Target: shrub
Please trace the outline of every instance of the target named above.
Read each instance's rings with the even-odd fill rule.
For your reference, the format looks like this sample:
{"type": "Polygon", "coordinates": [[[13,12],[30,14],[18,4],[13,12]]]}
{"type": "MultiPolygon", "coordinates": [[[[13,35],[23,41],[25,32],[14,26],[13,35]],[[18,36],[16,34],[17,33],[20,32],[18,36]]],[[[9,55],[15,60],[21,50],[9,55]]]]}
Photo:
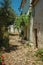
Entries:
{"type": "Polygon", "coordinates": [[[36,57],[39,57],[43,62],[43,49],[38,49],[35,54],[36,57]]]}

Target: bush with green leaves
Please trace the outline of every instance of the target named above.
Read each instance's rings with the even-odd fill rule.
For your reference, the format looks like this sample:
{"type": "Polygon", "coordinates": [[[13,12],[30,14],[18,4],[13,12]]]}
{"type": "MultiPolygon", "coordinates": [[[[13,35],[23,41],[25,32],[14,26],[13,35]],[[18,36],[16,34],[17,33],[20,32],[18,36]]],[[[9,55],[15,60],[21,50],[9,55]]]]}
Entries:
{"type": "Polygon", "coordinates": [[[20,28],[21,26],[25,26],[29,25],[30,21],[30,20],[29,16],[28,16],[24,14],[23,15],[16,17],[15,22],[15,28],[20,28]]]}
{"type": "Polygon", "coordinates": [[[1,4],[0,9],[0,41],[1,47],[3,44],[6,48],[8,44],[5,44],[9,42],[8,38],[9,40],[9,34],[8,29],[9,25],[13,24],[15,20],[16,15],[14,11],[14,9],[12,9],[11,4],[11,0],[2,0],[2,2],[0,2],[0,6],[1,4]],[[2,41],[2,42],[1,43],[1,41],[2,41]]]}
{"type": "Polygon", "coordinates": [[[36,57],[39,57],[43,62],[43,49],[38,49],[35,54],[36,57]]]}
{"type": "Polygon", "coordinates": [[[14,23],[15,17],[16,16],[14,11],[11,6],[11,0],[2,0],[4,1],[0,2],[1,7],[0,8],[0,24],[3,25],[8,26],[14,23]]]}

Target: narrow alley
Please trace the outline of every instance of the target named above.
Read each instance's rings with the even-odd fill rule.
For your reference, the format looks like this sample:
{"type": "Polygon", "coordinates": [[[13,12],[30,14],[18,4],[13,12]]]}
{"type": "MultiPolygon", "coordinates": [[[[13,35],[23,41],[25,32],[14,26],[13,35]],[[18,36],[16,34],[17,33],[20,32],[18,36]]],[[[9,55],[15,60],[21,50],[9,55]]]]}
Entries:
{"type": "Polygon", "coordinates": [[[43,65],[43,63],[39,61],[37,61],[37,59],[34,55],[35,52],[31,49],[33,48],[29,48],[31,47],[25,44],[22,44],[21,41],[20,37],[17,35],[15,36],[11,36],[9,37],[10,39],[9,43],[10,41],[10,52],[6,52],[4,53],[5,61],[5,65],[36,65],[34,64],[39,65],[43,65]]]}

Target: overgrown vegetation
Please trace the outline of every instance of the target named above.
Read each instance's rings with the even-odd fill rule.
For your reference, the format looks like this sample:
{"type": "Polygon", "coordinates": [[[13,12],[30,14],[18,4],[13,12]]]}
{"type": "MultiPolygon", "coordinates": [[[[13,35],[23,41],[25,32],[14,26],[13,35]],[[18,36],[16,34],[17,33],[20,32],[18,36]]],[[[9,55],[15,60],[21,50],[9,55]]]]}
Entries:
{"type": "Polygon", "coordinates": [[[24,14],[21,15],[17,17],[16,16],[15,24],[15,28],[19,29],[17,30],[21,29],[21,31],[20,36],[24,35],[24,28],[30,25],[30,16],[28,16],[24,14]]]}
{"type": "Polygon", "coordinates": [[[0,7],[0,45],[2,45],[5,44],[7,46],[9,44],[9,33],[8,33],[8,26],[14,23],[14,20],[15,20],[15,13],[14,10],[12,9],[12,7],[11,7],[11,0],[4,0],[2,2],[0,2],[1,5],[1,7],[0,7]],[[3,43],[3,44],[2,44],[3,43]],[[7,44],[7,45],[6,44],[7,44]]]}
{"type": "Polygon", "coordinates": [[[23,15],[16,17],[15,23],[15,27],[18,28],[20,28],[22,26],[27,26],[30,21],[28,20],[30,20],[29,16],[28,16],[24,14],[23,15]]]}
{"type": "Polygon", "coordinates": [[[43,61],[43,49],[38,49],[36,52],[35,56],[39,58],[43,61]]]}

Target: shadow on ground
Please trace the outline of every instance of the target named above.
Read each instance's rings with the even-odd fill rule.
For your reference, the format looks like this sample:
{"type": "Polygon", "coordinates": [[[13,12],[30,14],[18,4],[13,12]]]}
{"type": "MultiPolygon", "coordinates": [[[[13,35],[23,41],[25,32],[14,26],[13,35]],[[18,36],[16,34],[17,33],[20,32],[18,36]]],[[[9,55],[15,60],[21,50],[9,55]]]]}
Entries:
{"type": "Polygon", "coordinates": [[[7,48],[3,46],[0,48],[0,52],[1,51],[9,53],[12,51],[14,51],[18,50],[18,47],[20,46],[16,45],[12,45],[10,44],[7,48]]]}
{"type": "Polygon", "coordinates": [[[19,50],[18,49],[18,47],[20,46],[16,45],[9,45],[9,48],[5,51],[8,52],[19,50]]]}
{"type": "Polygon", "coordinates": [[[26,40],[18,40],[18,42],[22,44],[26,44],[26,40]]]}

